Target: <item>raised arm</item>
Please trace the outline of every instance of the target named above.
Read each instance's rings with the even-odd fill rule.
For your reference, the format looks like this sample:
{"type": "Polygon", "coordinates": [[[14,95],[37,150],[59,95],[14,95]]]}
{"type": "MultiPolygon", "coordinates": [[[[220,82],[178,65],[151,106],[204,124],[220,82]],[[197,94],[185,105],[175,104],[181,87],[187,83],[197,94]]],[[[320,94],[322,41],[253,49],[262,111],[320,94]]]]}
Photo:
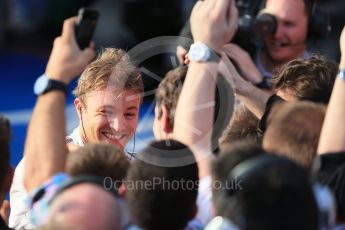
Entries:
{"type": "Polygon", "coordinates": [[[241,77],[234,66],[229,59],[232,48],[228,44],[223,50],[222,60],[220,70],[223,76],[230,82],[231,82],[235,90],[236,94],[240,99],[253,114],[260,119],[263,115],[265,111],[266,104],[271,94],[267,93],[264,91],[258,88],[248,81],[247,81],[241,77]]]}
{"type": "MultiPolygon", "coordinates": [[[[332,93],[331,98],[327,110],[322,129],[320,136],[319,144],[318,149],[318,154],[322,154],[332,152],[336,152],[345,151],[345,93],[345,77],[343,75],[339,74],[335,82],[332,93]]],[[[339,70],[344,74],[345,66],[345,27],[344,27],[340,38],[341,60],[339,66],[339,70]]]]}
{"type": "MultiPolygon", "coordinates": [[[[65,119],[64,114],[66,95],[61,91],[53,90],[39,96],[36,103],[29,126],[26,139],[24,152],[25,158],[25,170],[24,183],[26,188],[29,192],[56,173],[64,171],[67,149],[65,141],[66,130],[65,129],[65,119]]],[[[74,31],[75,17],[65,20],[63,27],[62,35],[55,39],[53,48],[46,68],[45,75],[49,78],[62,82],[68,85],[86,66],[90,62],[94,56],[94,52],[91,48],[87,48],[82,51],[79,48],[75,40],[74,31]]]]}
{"type": "MultiPolygon", "coordinates": [[[[211,140],[214,112],[215,91],[218,63],[209,61],[203,62],[197,62],[191,60],[188,71],[179,100],[176,111],[174,130],[174,137],[189,146],[195,154],[211,153],[211,140]]],[[[206,0],[197,2],[193,9],[191,17],[191,29],[195,42],[200,42],[217,52],[220,53],[224,44],[232,38],[236,30],[237,22],[237,10],[234,4],[234,0],[206,0]]]]}

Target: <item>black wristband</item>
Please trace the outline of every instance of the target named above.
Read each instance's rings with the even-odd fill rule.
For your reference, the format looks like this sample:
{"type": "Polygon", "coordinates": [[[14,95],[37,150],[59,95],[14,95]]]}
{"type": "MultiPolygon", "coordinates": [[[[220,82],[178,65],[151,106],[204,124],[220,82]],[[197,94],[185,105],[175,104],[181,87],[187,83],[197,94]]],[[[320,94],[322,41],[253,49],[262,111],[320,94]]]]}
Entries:
{"type": "Polygon", "coordinates": [[[256,87],[263,89],[271,89],[271,83],[270,79],[269,79],[265,77],[263,77],[263,79],[260,83],[254,84],[256,87]]]}

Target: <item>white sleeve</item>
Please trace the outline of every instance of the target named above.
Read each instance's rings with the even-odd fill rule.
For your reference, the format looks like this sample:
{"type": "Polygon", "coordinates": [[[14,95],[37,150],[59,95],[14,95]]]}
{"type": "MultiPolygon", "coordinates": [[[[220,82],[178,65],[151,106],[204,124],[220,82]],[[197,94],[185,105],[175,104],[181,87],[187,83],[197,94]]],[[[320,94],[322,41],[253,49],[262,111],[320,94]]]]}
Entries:
{"type": "Polygon", "coordinates": [[[20,162],[16,168],[13,179],[10,191],[10,206],[11,208],[9,222],[9,227],[15,229],[32,229],[36,227],[31,223],[29,213],[29,208],[27,204],[28,194],[24,186],[24,157],[20,162]]]}

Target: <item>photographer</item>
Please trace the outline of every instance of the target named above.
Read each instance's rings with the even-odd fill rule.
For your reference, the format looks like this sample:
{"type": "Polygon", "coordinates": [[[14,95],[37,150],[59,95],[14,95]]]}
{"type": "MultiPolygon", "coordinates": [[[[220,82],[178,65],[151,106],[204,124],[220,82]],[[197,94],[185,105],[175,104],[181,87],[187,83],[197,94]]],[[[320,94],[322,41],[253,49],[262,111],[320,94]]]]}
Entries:
{"type": "MultiPolygon", "coordinates": [[[[315,13],[315,3],[310,0],[265,0],[265,7],[261,12],[274,16],[276,23],[276,27],[274,32],[262,37],[262,45],[257,45],[252,53],[249,47],[245,50],[238,45],[232,44],[227,45],[231,59],[237,64],[237,67],[243,77],[260,88],[271,89],[270,79],[274,70],[289,61],[301,57],[308,57],[307,46],[307,41],[308,37],[315,37],[325,32],[321,30],[329,24],[321,22],[326,25],[319,25],[321,33],[316,35],[314,32],[315,28],[311,27],[311,21],[315,13]]],[[[177,56],[181,62],[187,50],[181,46],[177,46],[177,56]]],[[[181,36],[186,36],[186,34],[181,34],[181,36]]]]}

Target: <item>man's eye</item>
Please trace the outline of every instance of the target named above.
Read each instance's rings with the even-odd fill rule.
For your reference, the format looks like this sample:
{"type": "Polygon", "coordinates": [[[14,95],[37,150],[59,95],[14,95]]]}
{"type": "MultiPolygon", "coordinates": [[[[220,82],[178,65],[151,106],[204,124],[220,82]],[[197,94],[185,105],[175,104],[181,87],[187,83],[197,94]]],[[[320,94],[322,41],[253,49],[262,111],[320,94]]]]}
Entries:
{"type": "Polygon", "coordinates": [[[102,110],[99,112],[103,115],[108,115],[106,116],[112,115],[112,112],[107,110],[102,110]]]}
{"type": "Polygon", "coordinates": [[[126,113],[125,116],[129,118],[133,118],[137,115],[134,113],[126,113]]]}

